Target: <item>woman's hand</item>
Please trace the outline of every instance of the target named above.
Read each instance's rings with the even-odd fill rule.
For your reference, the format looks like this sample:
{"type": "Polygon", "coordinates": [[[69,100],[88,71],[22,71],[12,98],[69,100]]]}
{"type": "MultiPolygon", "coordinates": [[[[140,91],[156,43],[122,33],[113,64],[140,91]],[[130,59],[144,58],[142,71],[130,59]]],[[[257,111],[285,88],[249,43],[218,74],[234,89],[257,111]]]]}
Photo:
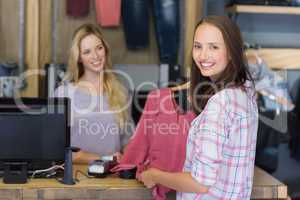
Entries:
{"type": "Polygon", "coordinates": [[[151,188],[155,186],[156,184],[153,179],[154,175],[160,170],[153,168],[149,168],[149,169],[141,173],[140,177],[139,175],[139,180],[144,183],[144,184],[147,188],[151,188]]]}

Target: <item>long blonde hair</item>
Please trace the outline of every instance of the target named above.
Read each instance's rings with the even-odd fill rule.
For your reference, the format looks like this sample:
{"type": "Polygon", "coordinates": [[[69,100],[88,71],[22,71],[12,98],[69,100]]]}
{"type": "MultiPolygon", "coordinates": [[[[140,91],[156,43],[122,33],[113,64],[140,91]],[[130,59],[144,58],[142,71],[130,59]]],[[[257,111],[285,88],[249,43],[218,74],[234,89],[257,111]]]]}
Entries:
{"type": "Polygon", "coordinates": [[[127,121],[129,116],[128,113],[127,104],[128,98],[125,89],[116,76],[112,70],[112,63],[110,57],[110,52],[108,44],[104,39],[102,34],[99,28],[92,24],[84,24],[78,28],[75,32],[73,36],[72,42],[69,54],[68,66],[68,70],[65,79],[72,82],[77,83],[82,75],[84,74],[84,68],[81,62],[79,62],[80,54],[80,44],[83,38],[89,35],[94,35],[101,40],[105,50],[106,59],[104,67],[105,67],[103,78],[103,86],[104,92],[108,98],[108,103],[111,110],[115,111],[118,123],[120,128],[124,128],[125,124],[127,121]]]}

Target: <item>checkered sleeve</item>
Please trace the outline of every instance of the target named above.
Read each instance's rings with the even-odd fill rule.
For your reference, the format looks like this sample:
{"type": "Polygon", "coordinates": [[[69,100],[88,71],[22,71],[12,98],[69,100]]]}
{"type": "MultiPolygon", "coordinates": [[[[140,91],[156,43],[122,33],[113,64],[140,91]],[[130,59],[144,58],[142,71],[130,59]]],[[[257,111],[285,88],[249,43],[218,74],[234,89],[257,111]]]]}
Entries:
{"type": "Polygon", "coordinates": [[[225,140],[225,109],[224,111],[226,105],[220,95],[214,95],[208,102],[206,106],[202,112],[199,117],[199,123],[196,124],[194,128],[195,140],[194,149],[192,155],[192,163],[191,174],[193,178],[201,184],[208,186],[211,186],[215,184],[217,179],[220,163],[222,159],[222,147],[225,140]]]}

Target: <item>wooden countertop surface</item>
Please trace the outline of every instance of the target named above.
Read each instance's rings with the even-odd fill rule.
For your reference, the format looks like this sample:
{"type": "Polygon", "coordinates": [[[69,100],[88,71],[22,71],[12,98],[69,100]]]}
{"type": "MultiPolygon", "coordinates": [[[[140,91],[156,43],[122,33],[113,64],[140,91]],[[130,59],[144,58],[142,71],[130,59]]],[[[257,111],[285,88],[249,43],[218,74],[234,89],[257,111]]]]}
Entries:
{"type": "MultiPolygon", "coordinates": [[[[147,193],[147,195],[151,195],[150,194],[149,190],[136,180],[127,180],[121,179],[116,176],[112,175],[103,179],[99,178],[88,178],[83,175],[79,174],[77,177],[80,181],[74,185],[65,185],[60,183],[54,179],[29,179],[27,184],[4,184],[1,180],[0,185],[0,190],[21,190],[25,191],[34,190],[39,190],[47,188],[47,192],[50,189],[54,189],[63,191],[67,191],[75,195],[79,190],[82,196],[85,191],[103,190],[116,191],[114,190],[123,191],[130,190],[139,191],[139,195],[142,195],[142,193],[147,193]]],[[[254,178],[254,183],[252,192],[251,199],[271,199],[276,198],[287,199],[287,186],[276,179],[264,171],[257,167],[255,167],[254,178]]],[[[82,172],[86,172],[86,166],[82,165],[75,165],[74,168],[74,172],[77,170],[81,170],[82,172]]]]}

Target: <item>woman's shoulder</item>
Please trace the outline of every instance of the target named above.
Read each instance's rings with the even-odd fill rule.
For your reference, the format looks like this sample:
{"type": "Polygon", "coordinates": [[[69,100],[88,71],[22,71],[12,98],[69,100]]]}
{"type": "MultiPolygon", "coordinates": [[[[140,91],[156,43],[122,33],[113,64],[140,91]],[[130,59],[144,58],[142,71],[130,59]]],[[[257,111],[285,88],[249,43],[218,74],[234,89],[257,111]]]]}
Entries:
{"type": "Polygon", "coordinates": [[[237,87],[231,87],[225,88],[216,93],[212,97],[212,99],[221,99],[225,102],[228,103],[232,101],[240,101],[244,100],[248,98],[255,98],[255,90],[254,85],[247,81],[243,86],[237,87]]]}
{"type": "Polygon", "coordinates": [[[71,92],[72,92],[73,89],[74,91],[74,87],[73,83],[66,83],[59,85],[54,92],[54,96],[57,97],[68,97],[71,92]]]}
{"type": "Polygon", "coordinates": [[[208,103],[213,104],[219,103],[220,107],[225,111],[229,113],[233,113],[238,114],[242,116],[246,116],[248,113],[252,112],[251,109],[255,110],[256,108],[256,97],[254,88],[247,83],[242,87],[232,87],[226,88],[218,92],[210,98],[208,103]]]}

